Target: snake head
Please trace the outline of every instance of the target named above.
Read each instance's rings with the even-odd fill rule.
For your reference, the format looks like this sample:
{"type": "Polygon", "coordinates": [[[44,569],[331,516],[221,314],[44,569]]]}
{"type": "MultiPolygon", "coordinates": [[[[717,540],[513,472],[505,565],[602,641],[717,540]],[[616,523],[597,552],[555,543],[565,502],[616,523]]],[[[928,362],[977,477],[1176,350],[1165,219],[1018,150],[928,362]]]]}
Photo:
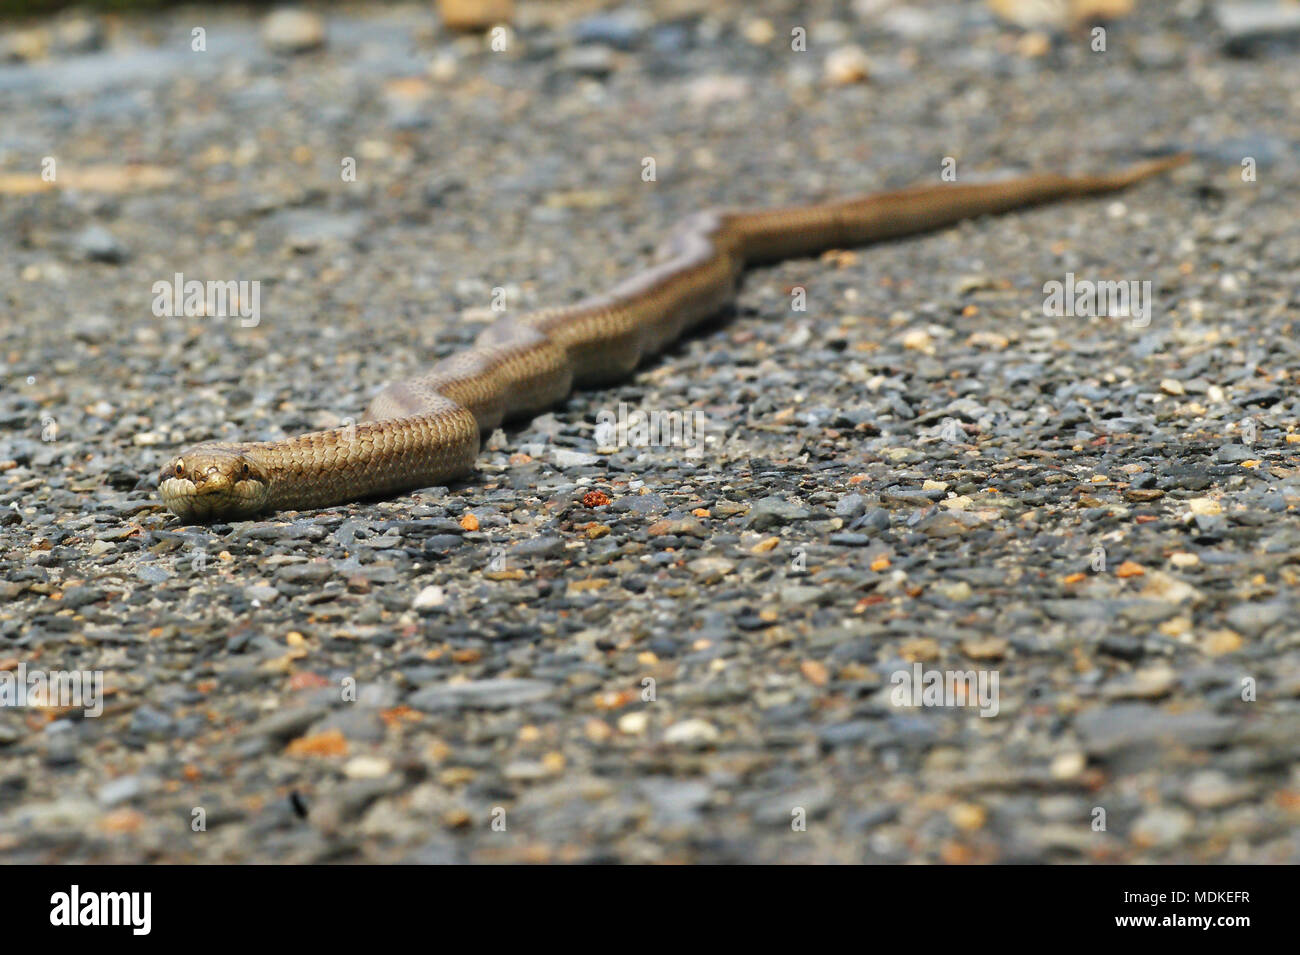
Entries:
{"type": "Polygon", "coordinates": [[[256,460],[242,447],[212,444],[197,446],[170,461],[159,475],[159,493],[166,507],[183,520],[189,522],[206,522],[250,517],[266,509],[270,484],[268,476],[256,460]]]}

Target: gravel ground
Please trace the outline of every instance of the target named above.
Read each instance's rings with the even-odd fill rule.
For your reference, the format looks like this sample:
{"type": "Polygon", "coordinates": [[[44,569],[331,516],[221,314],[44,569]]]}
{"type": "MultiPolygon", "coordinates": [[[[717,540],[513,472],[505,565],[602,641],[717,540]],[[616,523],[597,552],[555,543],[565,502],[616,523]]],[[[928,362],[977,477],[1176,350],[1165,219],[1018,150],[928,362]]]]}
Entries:
{"type": "Polygon", "coordinates": [[[1201,3],[1153,4],[1110,26],[1104,53],[1082,32],[1009,25],[980,4],[710,2],[607,11],[569,3],[520,6],[498,52],[482,34],[451,35],[426,7],[332,8],[322,49],[306,25],[227,10],[37,26],[0,44],[0,270],[5,342],[0,390],[0,674],[100,673],[102,714],[38,696],[0,710],[0,857],[8,861],[221,862],[1300,862],[1300,643],[1294,623],[1300,542],[1296,308],[1300,261],[1295,130],[1297,49],[1284,38],[1233,50],[1201,3]],[[471,480],[394,499],[229,525],[180,527],[155,501],[157,469],[198,439],[272,439],[345,422],[383,385],[469,343],[494,311],[568,302],[638,268],[671,223],[703,205],[799,202],[937,179],[945,156],[969,179],[1028,169],[1101,169],[1171,146],[1196,150],[1194,164],[1118,198],[1042,208],[920,238],[752,271],[732,316],[684,342],[621,386],[578,394],[553,413],[493,435],[471,480]],[[1149,317],[1045,315],[1043,284],[1069,275],[1151,283],[1149,317]],[[258,318],[155,315],[155,284],[185,279],[261,282],[258,318]],[[707,439],[693,447],[621,447],[597,424],[620,408],[699,414],[707,439]],[[986,705],[906,706],[897,682],[919,671],[998,679],[986,705]]]}

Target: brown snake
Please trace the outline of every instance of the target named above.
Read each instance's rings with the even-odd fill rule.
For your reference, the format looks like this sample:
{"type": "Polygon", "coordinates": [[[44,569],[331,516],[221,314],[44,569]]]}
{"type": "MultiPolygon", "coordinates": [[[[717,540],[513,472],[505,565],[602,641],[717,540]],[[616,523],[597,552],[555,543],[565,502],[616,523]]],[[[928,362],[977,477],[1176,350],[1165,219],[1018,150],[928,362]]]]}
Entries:
{"type": "Polygon", "coordinates": [[[602,294],[570,305],[504,318],[486,328],[473,348],[438,362],[427,376],[390,385],[374,398],[361,424],[272,442],[198,444],[170,462],[160,474],[159,493],[167,508],[187,522],[246,518],[268,511],[325,507],[360,498],[387,495],[448,482],[473,470],[481,436],[511,418],[530,416],[565,398],[573,387],[609,383],[630,373],[639,363],[717,311],[733,297],[743,267],[932,230],[966,219],[1050,201],[1113,192],[1187,161],[1182,154],[1145,162],[1111,174],[1088,176],[1037,175],[994,183],[926,186],[831,203],[758,211],[719,211],[696,214],[675,231],[660,252],[657,263],[602,294]]]}

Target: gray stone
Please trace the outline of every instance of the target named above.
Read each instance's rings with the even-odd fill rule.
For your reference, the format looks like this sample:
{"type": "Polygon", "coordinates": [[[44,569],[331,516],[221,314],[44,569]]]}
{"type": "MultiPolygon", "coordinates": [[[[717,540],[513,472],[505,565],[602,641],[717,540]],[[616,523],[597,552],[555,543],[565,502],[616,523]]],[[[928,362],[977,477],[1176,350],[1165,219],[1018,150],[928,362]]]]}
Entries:
{"type": "Polygon", "coordinates": [[[111,264],[121,264],[128,259],[128,253],[126,249],[108,229],[96,224],[87,227],[78,234],[74,243],[77,252],[87,260],[111,264]]]}
{"type": "Polygon", "coordinates": [[[552,684],[544,681],[528,679],[493,678],[459,683],[444,683],[424,688],[411,695],[407,701],[411,707],[429,712],[460,709],[498,709],[535,703],[550,697],[554,691],[552,684]]]}

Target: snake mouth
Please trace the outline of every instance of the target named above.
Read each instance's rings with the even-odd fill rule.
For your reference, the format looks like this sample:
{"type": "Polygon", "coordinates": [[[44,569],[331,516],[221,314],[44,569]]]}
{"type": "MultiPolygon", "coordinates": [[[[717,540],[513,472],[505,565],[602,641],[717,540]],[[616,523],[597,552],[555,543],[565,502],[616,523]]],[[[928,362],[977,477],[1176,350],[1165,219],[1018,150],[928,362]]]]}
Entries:
{"type": "Polygon", "coordinates": [[[263,509],[257,496],[239,492],[236,486],[198,483],[186,479],[170,478],[160,482],[159,494],[166,507],[182,520],[199,523],[222,519],[239,519],[253,516],[263,509]]]}

